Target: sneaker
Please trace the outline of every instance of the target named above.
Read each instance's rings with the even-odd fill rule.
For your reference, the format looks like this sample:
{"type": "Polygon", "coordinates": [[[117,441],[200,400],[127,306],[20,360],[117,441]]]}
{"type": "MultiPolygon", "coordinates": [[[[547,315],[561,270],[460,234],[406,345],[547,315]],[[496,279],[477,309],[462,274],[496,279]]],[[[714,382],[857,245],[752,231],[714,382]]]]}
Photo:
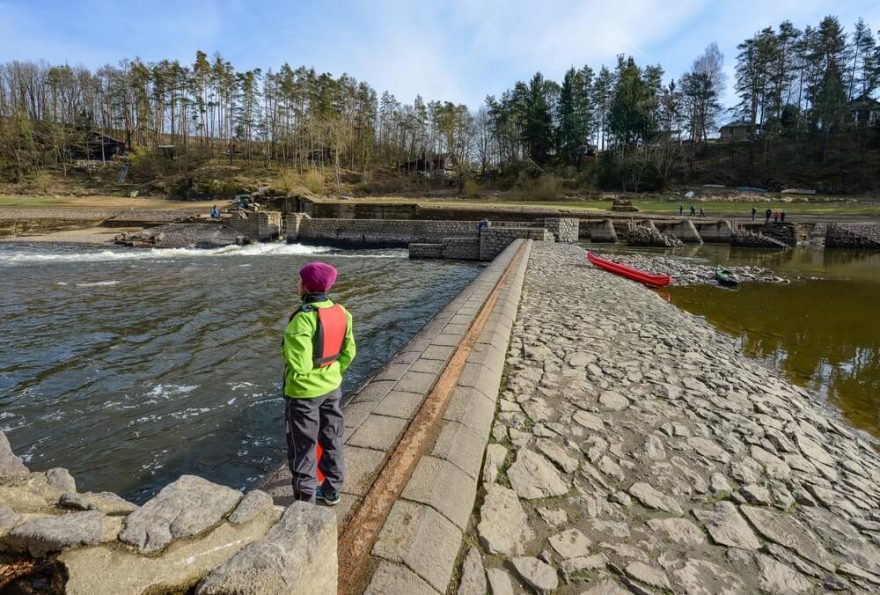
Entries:
{"type": "Polygon", "coordinates": [[[317,500],[322,501],[329,506],[334,506],[340,502],[340,497],[338,493],[329,489],[326,489],[322,486],[317,489],[316,496],[317,500]]]}

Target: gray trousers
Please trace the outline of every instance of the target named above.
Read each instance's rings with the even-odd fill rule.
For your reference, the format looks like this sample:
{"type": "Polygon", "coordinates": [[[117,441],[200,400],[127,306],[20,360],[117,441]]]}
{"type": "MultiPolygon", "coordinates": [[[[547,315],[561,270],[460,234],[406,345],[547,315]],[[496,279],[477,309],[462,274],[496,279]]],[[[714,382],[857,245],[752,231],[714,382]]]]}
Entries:
{"type": "Polygon", "coordinates": [[[292,477],[293,494],[295,499],[315,502],[315,493],[318,486],[316,470],[316,463],[325,477],[324,488],[337,492],[341,490],[344,472],[343,448],[344,424],[341,406],[342,393],[341,388],[319,397],[300,399],[285,397],[285,419],[288,454],[288,463],[292,477]],[[319,464],[316,460],[316,443],[321,445],[324,453],[319,464]]]}

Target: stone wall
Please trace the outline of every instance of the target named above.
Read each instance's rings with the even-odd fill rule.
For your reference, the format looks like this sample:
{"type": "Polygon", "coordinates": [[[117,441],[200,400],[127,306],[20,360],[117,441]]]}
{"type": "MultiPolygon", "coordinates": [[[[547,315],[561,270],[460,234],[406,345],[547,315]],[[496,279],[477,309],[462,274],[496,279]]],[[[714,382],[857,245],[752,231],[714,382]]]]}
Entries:
{"type": "Polygon", "coordinates": [[[526,227],[497,227],[493,226],[483,230],[480,236],[480,261],[492,260],[516,239],[528,239],[539,241],[554,242],[554,236],[550,231],[544,228],[526,227]]]}
{"type": "Polygon", "coordinates": [[[242,234],[255,241],[268,241],[276,239],[280,237],[282,232],[282,213],[277,211],[263,211],[259,212],[247,211],[237,211],[232,218],[223,220],[224,224],[242,234]]]}
{"type": "Polygon", "coordinates": [[[575,218],[544,218],[544,227],[553,233],[556,242],[563,243],[577,243],[579,238],[579,220],[575,218]]]}
{"type": "Polygon", "coordinates": [[[0,431],[0,549],[7,563],[26,569],[3,585],[12,592],[62,592],[74,595],[139,595],[145,592],[194,592],[204,594],[256,592],[263,593],[331,593],[337,589],[336,518],[330,510],[298,502],[287,508],[274,505],[269,494],[255,489],[247,494],[191,475],[182,476],[140,507],[112,493],[78,492],[75,480],[65,468],[32,473],[12,451],[6,436],[0,431]],[[27,567],[38,569],[29,574],[27,567]]]}
{"type": "Polygon", "coordinates": [[[304,218],[299,220],[298,230],[288,226],[287,242],[296,242],[347,247],[405,247],[412,243],[442,243],[445,238],[463,238],[478,239],[477,223],[468,221],[379,220],[375,219],[326,219],[304,218]]]}
{"type": "Polygon", "coordinates": [[[739,225],[740,229],[752,232],[766,237],[770,237],[791,247],[796,246],[800,239],[799,235],[805,235],[793,223],[774,223],[766,224],[762,222],[746,222],[739,225]]]}
{"type": "Polygon", "coordinates": [[[825,246],[830,247],[861,248],[880,248],[880,224],[828,224],[825,233],[825,246]]]}

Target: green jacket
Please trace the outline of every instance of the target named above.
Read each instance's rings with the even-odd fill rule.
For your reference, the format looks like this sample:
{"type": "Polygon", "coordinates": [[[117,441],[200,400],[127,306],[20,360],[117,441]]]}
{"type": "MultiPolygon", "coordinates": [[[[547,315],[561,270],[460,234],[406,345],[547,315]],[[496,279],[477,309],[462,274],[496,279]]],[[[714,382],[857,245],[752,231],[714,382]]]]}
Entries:
{"type": "MultiPolygon", "coordinates": [[[[290,398],[298,399],[319,397],[332,391],[341,385],[343,375],[356,355],[356,347],[352,327],[352,316],[344,307],[347,323],[347,329],[339,359],[328,366],[317,368],[313,367],[313,339],[317,331],[318,317],[316,312],[299,312],[294,316],[285,329],[282,344],[282,354],[285,362],[284,385],[284,395],[290,398]]],[[[309,304],[317,308],[326,308],[334,305],[330,299],[309,304]]]]}

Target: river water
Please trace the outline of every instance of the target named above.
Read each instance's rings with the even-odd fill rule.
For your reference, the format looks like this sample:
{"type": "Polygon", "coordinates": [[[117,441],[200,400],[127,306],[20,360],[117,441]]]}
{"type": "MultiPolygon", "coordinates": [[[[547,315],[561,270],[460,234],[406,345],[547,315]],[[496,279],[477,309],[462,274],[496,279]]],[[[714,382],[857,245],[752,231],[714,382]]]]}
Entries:
{"type": "Polygon", "coordinates": [[[802,249],[783,252],[706,245],[689,251],[694,258],[720,264],[764,266],[793,281],[788,284],[744,284],[733,291],[712,286],[672,287],[669,292],[673,303],[708,320],[721,330],[735,337],[745,352],[780,370],[792,381],[815,391],[837,409],[855,426],[880,436],[880,289],[880,253],[867,251],[802,249]]]}
{"type": "Polygon", "coordinates": [[[224,484],[244,489],[284,459],[279,343],[284,324],[299,302],[295,294],[296,271],[307,261],[319,258],[339,268],[339,281],[331,295],[352,310],[359,353],[343,385],[348,391],[373,374],[480,271],[480,264],[448,261],[409,261],[405,250],[339,251],[295,245],[267,244],[211,250],[127,250],[29,244],[0,244],[0,429],[7,433],[14,449],[35,471],[61,466],[73,472],[80,490],[111,490],[140,503],[183,473],[193,473],[224,484]]]}

